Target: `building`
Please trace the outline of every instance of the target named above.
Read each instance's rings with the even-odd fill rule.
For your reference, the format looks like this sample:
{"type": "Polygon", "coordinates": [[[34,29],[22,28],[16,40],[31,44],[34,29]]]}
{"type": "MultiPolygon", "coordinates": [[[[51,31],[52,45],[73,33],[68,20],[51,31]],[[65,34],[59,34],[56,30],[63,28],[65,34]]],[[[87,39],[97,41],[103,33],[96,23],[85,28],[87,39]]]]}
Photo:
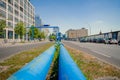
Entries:
{"type": "Polygon", "coordinates": [[[111,39],[115,39],[119,41],[120,41],[120,31],[112,31],[110,32],[109,32],[98,34],[88,36],[84,36],[79,38],[81,40],[79,41],[90,42],[96,42],[98,40],[104,40],[111,39]]]}
{"type": "MultiPolygon", "coordinates": [[[[41,18],[37,15],[35,15],[35,27],[39,27],[42,26],[42,22],[41,18]]],[[[43,29],[39,28],[40,31],[43,29]]]]}
{"type": "Polygon", "coordinates": [[[40,31],[44,32],[44,33],[47,39],[49,33],[49,29],[47,28],[42,28],[42,30],[40,31]]]}
{"type": "Polygon", "coordinates": [[[66,32],[67,38],[70,39],[78,39],[79,37],[88,36],[88,29],[82,28],[83,29],[79,29],[73,30],[75,29],[71,29],[67,31],[66,32]]]}
{"type": "Polygon", "coordinates": [[[37,15],[35,15],[35,27],[37,27],[42,26],[42,22],[41,18],[37,15]]]}
{"type": "Polygon", "coordinates": [[[24,23],[26,27],[30,27],[31,25],[35,25],[35,21],[34,17],[35,19],[34,12],[34,8],[32,4],[31,4],[29,0],[0,0],[0,20],[5,20],[6,22],[6,29],[5,27],[6,35],[6,39],[14,39],[15,37],[14,29],[17,23],[20,21],[24,22],[24,23]]]}

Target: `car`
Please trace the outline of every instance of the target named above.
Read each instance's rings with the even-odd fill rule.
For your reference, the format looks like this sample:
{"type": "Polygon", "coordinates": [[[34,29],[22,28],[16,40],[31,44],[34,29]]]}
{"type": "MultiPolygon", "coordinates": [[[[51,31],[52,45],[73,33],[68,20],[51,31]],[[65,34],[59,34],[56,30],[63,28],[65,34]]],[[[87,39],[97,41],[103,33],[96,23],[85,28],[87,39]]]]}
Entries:
{"type": "Polygon", "coordinates": [[[104,39],[102,38],[98,38],[96,42],[99,43],[104,43],[104,39]]]}
{"type": "Polygon", "coordinates": [[[104,43],[106,44],[110,44],[110,39],[104,39],[104,43]]]}
{"type": "Polygon", "coordinates": [[[118,41],[115,39],[111,39],[110,42],[110,44],[118,44],[118,41]]]}
{"type": "Polygon", "coordinates": [[[49,39],[49,41],[55,41],[53,39],[49,39]]]}
{"type": "Polygon", "coordinates": [[[120,39],[118,42],[118,45],[120,45],[120,39]]]}
{"type": "Polygon", "coordinates": [[[96,43],[97,39],[94,38],[92,41],[92,42],[96,43]]]}
{"type": "Polygon", "coordinates": [[[84,38],[80,39],[80,42],[86,42],[88,41],[84,38]]]}

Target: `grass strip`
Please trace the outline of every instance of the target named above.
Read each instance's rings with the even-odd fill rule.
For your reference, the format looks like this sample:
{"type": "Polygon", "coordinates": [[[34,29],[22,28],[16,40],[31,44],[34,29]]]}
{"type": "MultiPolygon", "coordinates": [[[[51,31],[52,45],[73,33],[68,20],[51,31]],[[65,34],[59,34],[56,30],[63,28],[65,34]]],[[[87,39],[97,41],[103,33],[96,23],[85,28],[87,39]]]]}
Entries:
{"type": "Polygon", "coordinates": [[[66,48],[69,52],[71,56],[82,71],[87,78],[87,80],[93,80],[103,77],[115,77],[120,79],[120,69],[118,69],[114,67],[113,66],[103,62],[99,60],[91,55],[88,54],[72,48],[67,46],[65,46],[66,48]]]}
{"type": "Polygon", "coordinates": [[[58,45],[54,46],[56,47],[56,49],[54,57],[52,62],[51,67],[48,73],[46,80],[58,80],[58,76],[59,62],[59,56],[60,46],[58,45]]]}
{"type": "Polygon", "coordinates": [[[20,52],[19,54],[16,54],[8,59],[7,59],[2,62],[0,62],[0,80],[5,80],[15,72],[21,68],[26,64],[28,63],[36,57],[46,50],[51,46],[54,44],[52,43],[49,43],[45,44],[45,45],[34,48],[27,51],[20,52]]]}

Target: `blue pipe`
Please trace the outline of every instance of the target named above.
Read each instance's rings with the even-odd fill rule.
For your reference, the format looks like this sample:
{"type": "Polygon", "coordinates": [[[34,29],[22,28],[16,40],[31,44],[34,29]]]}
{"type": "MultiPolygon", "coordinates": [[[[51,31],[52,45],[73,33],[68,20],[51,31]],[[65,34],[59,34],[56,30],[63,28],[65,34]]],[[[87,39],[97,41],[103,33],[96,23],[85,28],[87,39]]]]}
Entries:
{"type": "Polygon", "coordinates": [[[22,68],[7,79],[8,80],[45,80],[48,72],[50,68],[50,66],[52,62],[54,55],[55,51],[55,47],[53,46],[47,50],[33,60],[22,68]]]}
{"type": "Polygon", "coordinates": [[[86,78],[76,64],[71,57],[68,52],[64,47],[65,46],[61,45],[60,50],[59,63],[59,80],[86,80],[86,78]]]}

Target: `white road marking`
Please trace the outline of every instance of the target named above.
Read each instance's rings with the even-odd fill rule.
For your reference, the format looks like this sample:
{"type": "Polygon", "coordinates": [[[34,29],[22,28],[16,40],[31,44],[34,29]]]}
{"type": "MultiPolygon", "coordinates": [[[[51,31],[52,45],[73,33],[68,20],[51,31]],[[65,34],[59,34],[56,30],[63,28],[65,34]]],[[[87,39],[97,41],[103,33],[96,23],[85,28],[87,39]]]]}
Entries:
{"type": "Polygon", "coordinates": [[[96,50],[90,50],[98,54],[105,56],[105,57],[109,57],[110,59],[111,56],[105,54],[101,54],[104,52],[94,51],[96,50]]]}

